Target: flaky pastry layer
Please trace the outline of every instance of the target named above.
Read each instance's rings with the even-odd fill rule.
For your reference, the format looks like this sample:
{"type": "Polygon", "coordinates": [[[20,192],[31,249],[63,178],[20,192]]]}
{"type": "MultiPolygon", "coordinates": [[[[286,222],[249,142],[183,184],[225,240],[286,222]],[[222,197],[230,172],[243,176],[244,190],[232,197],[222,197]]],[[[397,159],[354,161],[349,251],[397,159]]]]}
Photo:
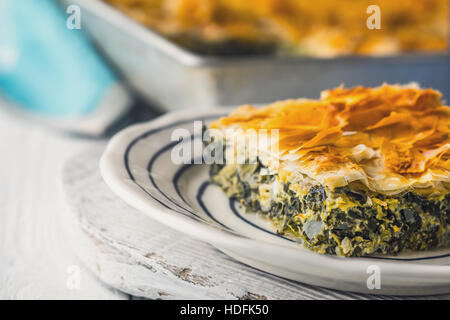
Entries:
{"type": "MultiPolygon", "coordinates": [[[[279,133],[278,147],[279,153],[274,155],[279,161],[277,168],[272,167],[284,180],[289,181],[306,177],[331,189],[358,182],[373,191],[389,194],[394,194],[409,189],[446,189],[450,181],[450,109],[441,103],[441,93],[432,89],[420,89],[415,83],[406,86],[385,84],[376,88],[355,87],[351,88],[340,87],[323,91],[319,100],[308,100],[302,99],[281,101],[259,108],[248,105],[239,107],[228,116],[220,119],[211,124],[212,128],[223,130],[240,130],[245,133],[247,129],[277,129],[279,133]]],[[[271,163],[267,161],[264,165],[271,167],[271,163]]]]}

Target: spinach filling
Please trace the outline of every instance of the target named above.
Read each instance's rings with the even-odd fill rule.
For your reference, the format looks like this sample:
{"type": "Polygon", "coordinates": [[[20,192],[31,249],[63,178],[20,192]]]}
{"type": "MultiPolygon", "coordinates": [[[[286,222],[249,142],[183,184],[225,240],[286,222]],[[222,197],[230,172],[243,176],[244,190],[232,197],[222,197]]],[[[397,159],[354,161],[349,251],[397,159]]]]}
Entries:
{"type": "Polygon", "coordinates": [[[260,213],[274,223],[278,233],[296,240],[307,248],[320,253],[344,256],[355,256],[379,254],[396,254],[400,252],[422,250],[450,246],[450,194],[427,196],[411,191],[393,196],[379,194],[363,188],[355,189],[348,186],[331,190],[321,185],[310,185],[299,192],[294,183],[281,183],[276,174],[265,174],[264,166],[260,162],[253,164],[212,165],[210,172],[212,181],[221,187],[228,196],[237,200],[249,211],[260,213]]]}

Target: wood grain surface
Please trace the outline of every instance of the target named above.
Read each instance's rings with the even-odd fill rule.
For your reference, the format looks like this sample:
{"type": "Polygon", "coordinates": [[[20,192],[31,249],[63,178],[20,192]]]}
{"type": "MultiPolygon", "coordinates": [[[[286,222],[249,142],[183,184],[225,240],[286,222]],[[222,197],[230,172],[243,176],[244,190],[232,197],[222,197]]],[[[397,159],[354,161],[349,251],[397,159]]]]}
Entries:
{"type": "Polygon", "coordinates": [[[59,178],[61,166],[66,158],[84,148],[105,143],[100,140],[85,139],[66,135],[33,122],[21,119],[3,110],[0,102],[0,165],[0,299],[125,299],[129,297],[103,284],[84,267],[69,245],[61,225],[59,199],[59,178]],[[71,287],[68,282],[74,268],[79,271],[80,287],[71,287]]]}

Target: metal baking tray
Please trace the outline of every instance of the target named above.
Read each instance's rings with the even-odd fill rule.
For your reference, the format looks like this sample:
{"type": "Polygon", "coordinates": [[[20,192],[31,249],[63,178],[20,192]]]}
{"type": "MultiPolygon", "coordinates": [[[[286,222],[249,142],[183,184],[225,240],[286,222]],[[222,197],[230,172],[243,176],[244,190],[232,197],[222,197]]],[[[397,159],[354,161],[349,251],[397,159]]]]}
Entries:
{"type": "Polygon", "coordinates": [[[266,103],[280,99],[304,97],[317,98],[323,89],[331,88],[344,84],[348,86],[360,85],[375,86],[384,83],[407,83],[414,81],[425,87],[431,87],[441,90],[446,97],[450,97],[450,60],[448,54],[419,55],[419,54],[390,57],[342,57],[330,59],[323,59],[295,57],[290,58],[271,56],[219,58],[201,56],[187,51],[128,17],[109,5],[99,0],[61,0],[65,5],[72,4],[79,5],[81,9],[81,25],[104,54],[117,68],[132,88],[152,103],[167,110],[191,108],[205,108],[219,106],[229,106],[250,103],[266,103]]]}

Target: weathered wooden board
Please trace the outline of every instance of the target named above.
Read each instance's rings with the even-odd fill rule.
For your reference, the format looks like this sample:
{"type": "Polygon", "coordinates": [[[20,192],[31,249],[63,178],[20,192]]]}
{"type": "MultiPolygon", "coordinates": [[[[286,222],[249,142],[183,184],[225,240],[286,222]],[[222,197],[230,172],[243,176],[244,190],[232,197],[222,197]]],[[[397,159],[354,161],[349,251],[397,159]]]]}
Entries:
{"type": "MultiPolygon", "coordinates": [[[[67,209],[63,212],[66,227],[74,248],[87,267],[103,281],[111,286],[133,295],[150,298],[173,299],[183,298],[188,299],[346,299],[393,298],[341,292],[306,285],[284,279],[253,269],[234,260],[207,244],[190,238],[156,222],[129,206],[110,191],[100,176],[98,162],[102,150],[97,148],[78,155],[67,162],[62,171],[63,190],[67,209]]],[[[441,296],[438,298],[449,298],[449,296],[441,296]]]]}
{"type": "Polygon", "coordinates": [[[50,129],[38,123],[25,120],[5,111],[4,105],[0,100],[0,164],[0,299],[127,299],[128,296],[101,283],[84,267],[72,250],[65,236],[59,220],[60,207],[58,205],[58,184],[61,165],[69,155],[92,146],[105,143],[97,140],[72,137],[50,129]],[[80,287],[71,287],[67,285],[73,266],[79,271],[80,287]]]}

